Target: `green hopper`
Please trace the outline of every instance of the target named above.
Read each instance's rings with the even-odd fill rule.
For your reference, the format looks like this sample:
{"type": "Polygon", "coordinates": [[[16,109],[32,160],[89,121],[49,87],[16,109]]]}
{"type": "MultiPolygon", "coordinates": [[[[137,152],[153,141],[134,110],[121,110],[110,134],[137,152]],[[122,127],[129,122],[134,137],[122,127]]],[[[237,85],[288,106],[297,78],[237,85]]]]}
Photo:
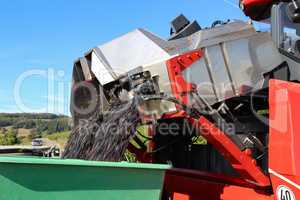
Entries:
{"type": "Polygon", "coordinates": [[[159,200],[161,194],[165,171],[170,167],[167,165],[144,164],[121,162],[117,163],[76,160],[49,159],[43,158],[20,157],[0,157],[0,200],[159,200]]]}

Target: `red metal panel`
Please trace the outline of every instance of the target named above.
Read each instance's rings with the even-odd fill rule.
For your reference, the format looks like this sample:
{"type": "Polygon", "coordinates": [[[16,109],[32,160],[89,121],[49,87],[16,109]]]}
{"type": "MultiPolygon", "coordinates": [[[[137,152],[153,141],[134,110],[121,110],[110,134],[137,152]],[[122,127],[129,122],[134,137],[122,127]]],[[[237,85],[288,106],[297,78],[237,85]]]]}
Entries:
{"type": "Polygon", "coordinates": [[[240,199],[245,200],[272,200],[274,199],[273,195],[262,192],[255,190],[247,188],[244,188],[236,186],[226,186],[224,189],[220,199],[225,200],[236,200],[240,199]]]}
{"type": "Polygon", "coordinates": [[[299,121],[300,117],[300,106],[299,102],[300,96],[300,84],[277,80],[271,80],[269,84],[270,85],[269,94],[270,124],[269,147],[269,170],[273,187],[275,193],[280,193],[280,185],[290,189],[296,199],[300,199],[300,147],[298,143],[300,142],[300,125],[299,121]]]}
{"type": "Polygon", "coordinates": [[[165,183],[165,188],[169,194],[173,194],[173,200],[215,200],[219,199],[228,200],[235,200],[239,199],[248,200],[271,200],[273,197],[262,188],[257,187],[257,185],[251,184],[247,182],[240,180],[236,178],[202,172],[199,172],[188,170],[171,169],[166,172],[165,183]]]}

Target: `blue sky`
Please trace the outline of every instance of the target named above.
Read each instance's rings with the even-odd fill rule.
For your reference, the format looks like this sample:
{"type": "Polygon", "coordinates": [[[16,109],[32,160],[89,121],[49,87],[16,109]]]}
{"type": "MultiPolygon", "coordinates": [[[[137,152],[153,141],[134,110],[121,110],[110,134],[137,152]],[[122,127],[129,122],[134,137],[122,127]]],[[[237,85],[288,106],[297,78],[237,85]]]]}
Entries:
{"type": "Polygon", "coordinates": [[[164,0],[122,0],[110,0],[104,1],[96,0],[1,0],[0,5],[0,66],[1,70],[0,77],[0,112],[19,112],[28,111],[17,106],[14,91],[18,89],[22,103],[33,111],[41,111],[49,103],[54,103],[54,107],[45,111],[68,114],[69,83],[71,79],[72,64],[75,59],[80,56],[90,48],[119,36],[136,28],[144,28],[166,38],[169,33],[169,23],[171,19],[181,13],[192,19],[197,19],[202,27],[209,26],[215,20],[237,19],[248,20],[234,4],[237,0],[164,0]],[[25,72],[35,74],[21,81],[25,72]],[[53,95],[48,96],[49,82],[52,87],[53,95]],[[18,81],[22,83],[19,89],[16,85],[18,81]],[[56,95],[63,89],[63,96],[56,95]],[[54,72],[54,76],[45,76],[54,72]],[[44,75],[36,75],[40,73],[44,75]]]}

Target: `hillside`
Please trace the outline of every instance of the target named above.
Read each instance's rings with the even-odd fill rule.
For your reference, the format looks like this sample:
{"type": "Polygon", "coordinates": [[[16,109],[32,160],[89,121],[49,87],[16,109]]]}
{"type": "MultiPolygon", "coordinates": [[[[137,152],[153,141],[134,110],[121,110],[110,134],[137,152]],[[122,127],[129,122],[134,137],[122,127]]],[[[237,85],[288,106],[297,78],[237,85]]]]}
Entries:
{"type": "Polygon", "coordinates": [[[69,135],[71,127],[71,121],[70,117],[62,115],[58,115],[47,113],[0,113],[0,145],[30,144],[33,138],[42,138],[46,141],[52,144],[56,144],[63,147],[69,135]]]}

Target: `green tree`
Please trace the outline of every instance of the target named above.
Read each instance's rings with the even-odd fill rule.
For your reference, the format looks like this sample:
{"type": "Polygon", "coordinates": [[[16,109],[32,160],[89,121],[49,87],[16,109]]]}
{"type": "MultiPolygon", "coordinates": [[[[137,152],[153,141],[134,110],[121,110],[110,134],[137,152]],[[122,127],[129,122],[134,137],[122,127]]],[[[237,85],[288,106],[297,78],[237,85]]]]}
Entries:
{"type": "Polygon", "coordinates": [[[17,130],[15,129],[10,129],[4,134],[0,135],[0,145],[12,145],[19,144],[20,142],[17,137],[17,130]]]}
{"type": "Polygon", "coordinates": [[[31,133],[28,135],[29,140],[32,140],[37,138],[41,138],[42,135],[43,134],[36,129],[33,129],[29,132],[31,133]]]}

